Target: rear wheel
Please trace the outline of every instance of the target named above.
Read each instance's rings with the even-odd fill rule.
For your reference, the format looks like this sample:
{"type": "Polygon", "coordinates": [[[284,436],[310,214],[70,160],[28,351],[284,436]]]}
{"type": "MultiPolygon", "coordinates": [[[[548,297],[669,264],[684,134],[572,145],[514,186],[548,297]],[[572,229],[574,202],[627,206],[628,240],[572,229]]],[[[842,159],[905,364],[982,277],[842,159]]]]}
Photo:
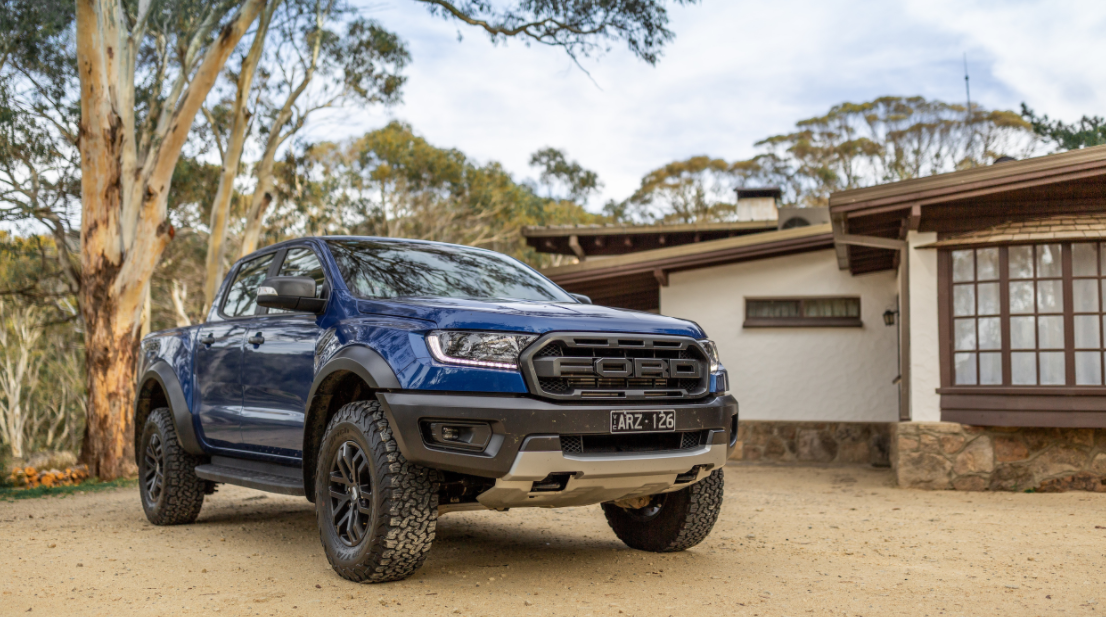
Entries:
{"type": "Polygon", "coordinates": [[[723,471],[718,468],[705,479],[683,490],[652,496],[648,504],[640,508],[624,508],[611,503],[603,503],[602,507],[608,523],[618,538],[631,548],[653,552],[673,552],[685,550],[702,542],[709,534],[718,518],[722,503],[724,482],[723,471]]]}
{"type": "Polygon", "coordinates": [[[139,485],[142,504],[148,520],[155,525],[168,525],[187,524],[195,521],[202,507],[207,483],[195,474],[195,467],[203,462],[201,457],[187,454],[179,444],[169,408],[159,408],[151,412],[147,419],[140,444],[139,471],[139,485]]]}
{"type": "Polygon", "coordinates": [[[322,441],[316,474],[315,502],[320,535],[328,560],[339,575],[351,581],[376,583],[405,579],[420,567],[428,554],[435,532],[438,501],[436,472],[407,462],[399,450],[388,422],[377,401],[361,401],[344,405],[331,420],[322,441]]]}

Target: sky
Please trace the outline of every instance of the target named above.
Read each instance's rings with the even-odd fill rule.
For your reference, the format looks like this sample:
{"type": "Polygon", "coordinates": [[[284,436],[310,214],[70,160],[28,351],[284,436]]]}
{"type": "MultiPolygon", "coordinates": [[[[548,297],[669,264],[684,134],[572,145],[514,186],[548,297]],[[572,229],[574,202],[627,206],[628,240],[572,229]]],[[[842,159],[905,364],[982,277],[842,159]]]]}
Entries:
{"type": "Polygon", "coordinates": [[[669,8],[670,28],[676,35],[655,67],[648,65],[620,46],[582,62],[587,74],[558,49],[511,42],[495,45],[475,29],[430,15],[423,6],[409,0],[363,0],[362,13],[405,38],[412,55],[402,104],[389,108],[348,109],[314,126],[311,138],[340,139],[382,126],[391,119],[403,120],[436,146],[457,148],[480,162],[499,161],[520,180],[538,175],[528,164],[529,155],[543,146],[557,147],[599,175],[605,187],[588,205],[595,211],[608,199],[623,199],[632,193],[646,173],[669,162],[703,154],[735,161],[756,155],[755,141],[789,131],[799,119],[821,115],[837,103],[866,101],[884,95],[916,95],[958,103],[965,101],[964,58],[966,53],[973,105],[1016,110],[1023,101],[1037,112],[1072,121],[1085,114],[1106,116],[1106,0],[772,0],[702,0],[698,5],[669,8]]]}

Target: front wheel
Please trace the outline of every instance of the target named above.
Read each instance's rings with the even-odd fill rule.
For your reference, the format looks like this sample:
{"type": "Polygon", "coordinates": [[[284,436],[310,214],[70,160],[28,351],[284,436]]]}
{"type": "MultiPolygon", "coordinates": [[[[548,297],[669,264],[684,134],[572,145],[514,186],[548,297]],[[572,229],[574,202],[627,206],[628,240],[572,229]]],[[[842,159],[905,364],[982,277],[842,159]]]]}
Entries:
{"type": "Polygon", "coordinates": [[[358,401],[343,406],[330,421],[322,441],[316,474],[315,505],[322,543],[329,562],[339,575],[351,581],[377,583],[405,579],[424,563],[435,535],[438,502],[436,472],[408,462],[399,451],[390,426],[377,401],[358,401]]]}
{"type": "Polygon", "coordinates": [[[683,490],[653,496],[646,506],[634,509],[621,507],[612,503],[603,503],[602,507],[608,523],[618,538],[631,548],[653,552],[675,552],[685,550],[702,542],[709,534],[717,520],[722,504],[724,480],[722,469],[717,469],[705,479],[683,490]]]}

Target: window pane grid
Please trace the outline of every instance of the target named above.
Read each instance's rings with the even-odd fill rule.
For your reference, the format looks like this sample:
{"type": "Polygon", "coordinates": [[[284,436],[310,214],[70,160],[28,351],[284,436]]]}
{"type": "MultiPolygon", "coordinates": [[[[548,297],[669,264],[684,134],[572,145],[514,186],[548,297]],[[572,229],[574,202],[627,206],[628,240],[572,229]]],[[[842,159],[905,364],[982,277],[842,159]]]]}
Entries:
{"type": "Polygon", "coordinates": [[[1001,336],[999,265],[999,250],[995,248],[952,251],[953,275],[954,376],[956,385],[998,385],[1002,383],[1003,368],[1001,336]]]}
{"type": "Polygon", "coordinates": [[[1106,243],[1076,243],[1072,246],[1072,303],[1074,342],[1075,386],[1104,385],[1104,354],[1103,329],[1106,325],[1106,319],[1103,295],[1106,291],[1106,282],[1103,262],[1106,258],[1106,243]]]}
{"type": "Polygon", "coordinates": [[[951,379],[952,385],[1061,386],[1106,386],[1106,242],[1055,242],[1040,244],[950,251],[947,266],[950,317],[951,379]]]}

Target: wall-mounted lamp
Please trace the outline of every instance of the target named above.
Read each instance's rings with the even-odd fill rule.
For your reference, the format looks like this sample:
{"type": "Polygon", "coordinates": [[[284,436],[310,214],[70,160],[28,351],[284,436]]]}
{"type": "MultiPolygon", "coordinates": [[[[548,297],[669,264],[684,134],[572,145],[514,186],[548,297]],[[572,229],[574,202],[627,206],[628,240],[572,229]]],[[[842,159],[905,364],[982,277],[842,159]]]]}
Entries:
{"type": "Polygon", "coordinates": [[[895,325],[896,320],[896,316],[900,311],[888,309],[882,314],[885,325],[889,327],[895,325]]]}

